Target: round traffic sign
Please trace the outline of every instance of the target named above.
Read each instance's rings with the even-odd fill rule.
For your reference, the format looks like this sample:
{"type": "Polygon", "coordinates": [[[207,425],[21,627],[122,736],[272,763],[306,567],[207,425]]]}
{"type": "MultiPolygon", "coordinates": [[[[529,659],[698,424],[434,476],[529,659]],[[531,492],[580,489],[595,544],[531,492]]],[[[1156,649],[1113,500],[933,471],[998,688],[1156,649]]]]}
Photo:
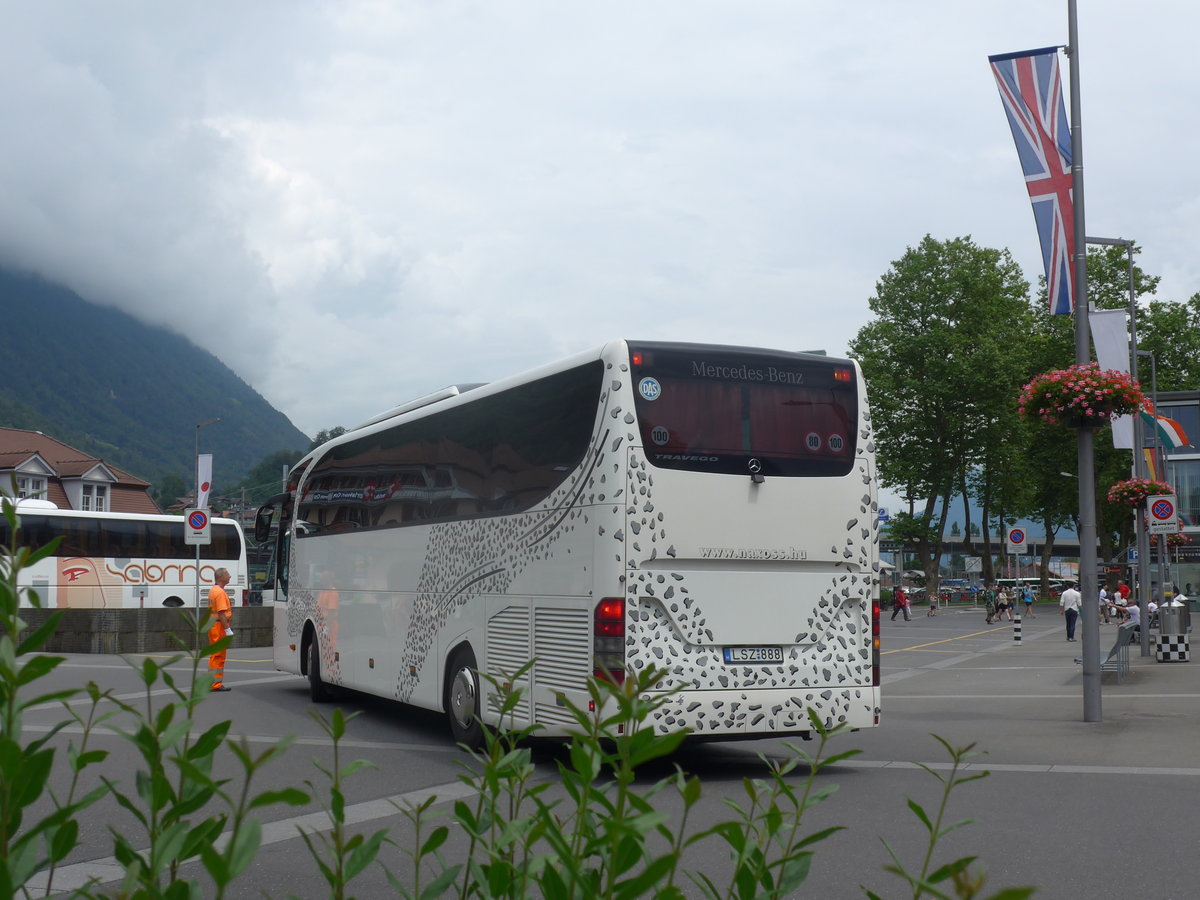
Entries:
{"type": "Polygon", "coordinates": [[[1009,541],[1014,544],[1019,544],[1025,542],[1025,535],[1024,530],[1018,527],[1016,528],[1012,528],[1009,533],[1009,541]]]}
{"type": "Polygon", "coordinates": [[[208,525],[208,514],[203,510],[195,510],[189,514],[188,519],[189,526],[195,530],[202,530],[208,525]]]}
{"type": "Polygon", "coordinates": [[[1173,501],[1162,497],[1153,504],[1150,511],[1153,518],[1161,522],[1175,518],[1175,506],[1173,501]]]}

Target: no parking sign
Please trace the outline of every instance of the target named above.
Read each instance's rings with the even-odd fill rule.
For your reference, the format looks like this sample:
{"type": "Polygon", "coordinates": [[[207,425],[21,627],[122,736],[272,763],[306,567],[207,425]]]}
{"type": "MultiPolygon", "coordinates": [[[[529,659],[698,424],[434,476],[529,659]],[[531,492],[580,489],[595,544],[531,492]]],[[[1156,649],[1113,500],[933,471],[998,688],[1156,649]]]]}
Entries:
{"type": "Polygon", "coordinates": [[[1179,532],[1176,504],[1176,498],[1172,495],[1160,495],[1147,497],[1149,529],[1149,534],[1172,534],[1179,532]]]}
{"type": "Polygon", "coordinates": [[[1007,552],[1011,554],[1021,554],[1025,552],[1026,538],[1026,534],[1024,529],[1020,527],[1011,527],[1007,533],[1007,552]]]}
{"type": "Polygon", "coordinates": [[[188,508],[185,514],[185,520],[184,541],[185,545],[211,545],[211,520],[207,509],[197,508],[188,508]]]}

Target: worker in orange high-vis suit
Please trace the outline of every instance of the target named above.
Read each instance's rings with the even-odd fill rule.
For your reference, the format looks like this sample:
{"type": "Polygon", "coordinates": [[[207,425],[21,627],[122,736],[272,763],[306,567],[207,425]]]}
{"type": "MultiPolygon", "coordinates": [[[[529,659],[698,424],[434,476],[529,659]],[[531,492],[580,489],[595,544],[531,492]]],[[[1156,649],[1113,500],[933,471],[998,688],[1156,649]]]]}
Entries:
{"type": "MultiPolygon", "coordinates": [[[[233,634],[232,623],[231,602],[224,588],[230,580],[230,572],[224,568],[218,568],[215,573],[215,583],[208,593],[210,615],[214,620],[208,632],[210,646],[220,640],[233,634]]],[[[217,693],[231,690],[223,684],[226,650],[223,649],[209,655],[209,669],[214,678],[212,690],[217,693]]]]}

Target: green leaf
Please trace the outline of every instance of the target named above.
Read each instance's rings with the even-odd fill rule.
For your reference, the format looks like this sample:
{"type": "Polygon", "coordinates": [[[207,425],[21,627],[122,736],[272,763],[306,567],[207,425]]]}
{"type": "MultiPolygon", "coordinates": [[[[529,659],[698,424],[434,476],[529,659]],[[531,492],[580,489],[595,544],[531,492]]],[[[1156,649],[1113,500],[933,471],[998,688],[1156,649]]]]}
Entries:
{"type": "Polygon", "coordinates": [[[419,857],[425,856],[431,854],[444,844],[448,837],[449,833],[448,827],[444,826],[437,826],[431,833],[418,852],[419,857]]]}
{"type": "Polygon", "coordinates": [[[285,804],[295,806],[301,806],[311,802],[312,798],[308,793],[296,788],[288,788],[282,790],[264,792],[255,797],[247,808],[254,809],[276,804],[285,804]]]}
{"type": "Polygon", "coordinates": [[[76,845],[78,836],[78,821],[72,818],[55,829],[50,844],[50,859],[54,864],[64,860],[76,845]]]}
{"type": "Polygon", "coordinates": [[[367,839],[350,854],[345,866],[345,880],[348,882],[368,867],[377,857],[381,843],[388,838],[388,829],[381,829],[367,839]]]}
{"type": "Polygon", "coordinates": [[[49,616],[44,622],[26,636],[16,648],[16,656],[22,656],[37,651],[55,634],[64,612],[58,611],[49,616]]]}
{"type": "MultiPolygon", "coordinates": [[[[421,892],[419,900],[435,900],[443,895],[454,883],[462,869],[462,865],[455,865],[444,870],[426,885],[421,892]]],[[[551,900],[548,894],[546,900],[551,900]]]]}
{"type": "Polygon", "coordinates": [[[249,866],[261,845],[262,829],[259,819],[252,817],[244,821],[235,833],[232,841],[226,850],[226,855],[229,860],[229,881],[237,877],[249,866]]]}
{"type": "Polygon", "coordinates": [[[232,724],[228,719],[206,730],[187,751],[186,756],[189,760],[194,760],[212,755],[218,749],[228,733],[232,724]]]}
{"type": "Polygon", "coordinates": [[[666,855],[654,860],[637,875],[616,885],[615,900],[631,900],[651,892],[652,888],[667,877],[674,868],[676,861],[673,855],[666,855]]]}
{"type": "Polygon", "coordinates": [[[910,799],[906,802],[909,808],[923,824],[927,831],[932,835],[934,827],[928,816],[924,810],[916,801],[910,799]]]}

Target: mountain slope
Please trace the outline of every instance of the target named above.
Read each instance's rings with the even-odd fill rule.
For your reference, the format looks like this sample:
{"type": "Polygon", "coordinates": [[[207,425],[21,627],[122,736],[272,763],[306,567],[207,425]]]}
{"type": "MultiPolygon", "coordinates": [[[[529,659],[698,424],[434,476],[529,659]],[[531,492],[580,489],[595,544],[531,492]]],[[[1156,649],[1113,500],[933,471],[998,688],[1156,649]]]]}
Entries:
{"type": "Polygon", "coordinates": [[[72,292],[30,276],[0,271],[0,425],[39,430],[105,459],[153,484],[168,474],[178,474],[189,487],[193,480],[196,424],[220,417],[220,422],[202,429],[201,451],[214,454],[214,488],[232,485],[264,457],[279,450],[306,450],[310,440],[219,360],[178,335],[146,325],[122,312],[90,304],[72,292]]]}

